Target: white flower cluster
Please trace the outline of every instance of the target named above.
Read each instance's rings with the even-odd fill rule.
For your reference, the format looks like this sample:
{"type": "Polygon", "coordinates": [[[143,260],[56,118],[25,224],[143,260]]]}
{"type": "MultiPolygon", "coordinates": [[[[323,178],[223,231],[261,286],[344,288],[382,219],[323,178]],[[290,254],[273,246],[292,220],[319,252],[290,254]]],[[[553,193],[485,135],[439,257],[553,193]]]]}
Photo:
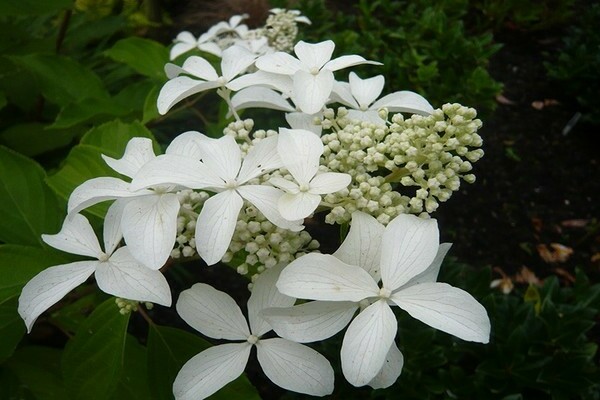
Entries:
{"type": "MultiPolygon", "coordinates": [[[[476,117],[476,110],[457,104],[446,104],[440,109],[435,110],[428,116],[414,114],[405,119],[401,114],[393,114],[390,124],[382,124],[349,118],[346,108],[339,108],[336,116],[331,108],[324,113],[322,140],[326,147],[322,163],[328,170],[350,174],[353,181],[346,190],[327,195],[325,199],[332,209],[326,217],[327,222],[340,224],[350,222],[352,212],[357,210],[369,213],[385,224],[398,215],[406,213],[431,214],[459,188],[461,179],[469,183],[475,182],[475,176],[471,174],[472,164],[483,156],[482,139],[477,133],[482,124],[476,117]]],[[[385,108],[381,114],[387,118],[385,108]]]]}
{"type": "MultiPolygon", "coordinates": [[[[123,299],[117,302],[124,312],[133,311],[139,302],[171,306],[171,291],[161,269],[176,258],[200,257],[208,266],[224,261],[252,278],[247,320],[231,296],[199,282],[179,294],[176,310],[188,324],[206,336],[235,342],[209,348],[186,362],[172,386],[177,400],[205,399],[242,374],[253,346],[268,379],[285,389],[322,397],[334,392],[334,371],[328,360],[303,343],[325,340],[348,326],[340,351],[343,376],[354,386],[390,387],[402,372],[403,356],[396,344],[397,322],[392,307],[398,307],[430,326],[469,341],[487,343],[491,327],[485,310],[469,293],[437,281],[438,270],[450,244],[440,243],[436,219],[410,215],[432,212],[458,188],[461,179],[472,183],[471,164],[482,156],[480,136],[476,133],[481,124],[472,109],[450,104],[437,111],[420,95],[406,91],[394,92],[377,99],[383,90],[383,76],[362,79],[351,73],[348,82],[337,81],[333,72],[359,64],[378,64],[355,54],[332,58],[335,45],[331,40],[313,44],[300,41],[294,45],[295,56],[279,51],[261,55],[235,41],[216,54],[222,58],[218,67],[203,57],[189,56],[181,66],[169,63],[164,67],[169,80],[160,91],[156,107],[162,115],[184,98],[215,88],[235,118],[217,139],[192,130],[176,137],[161,155],[155,155],[151,139],[132,138],[120,160],[104,156],[107,165],[126,178],[98,177],[84,182],[73,191],[68,201],[68,214],[59,233],[41,237],[50,247],[93,259],[46,268],[25,285],[19,299],[19,311],[29,331],[38,317],[93,274],[100,290],[123,299]],[[333,255],[318,253],[319,243],[304,230],[303,222],[317,212],[327,212],[327,223],[351,223],[348,236],[333,255]],[[239,119],[237,110],[254,107],[284,111],[289,127],[253,131],[255,121],[239,119]],[[104,219],[104,250],[82,210],[103,201],[113,201],[104,219]],[[280,337],[264,338],[273,329],[280,337]],[[330,105],[345,106],[334,113],[330,105]]],[[[186,42],[184,33],[172,51],[181,54],[189,47],[221,44],[248,31],[239,15],[212,28],[202,39],[186,42]]],[[[298,13],[275,10],[270,23],[285,38],[291,39],[288,21],[306,22],[298,13]]]]}

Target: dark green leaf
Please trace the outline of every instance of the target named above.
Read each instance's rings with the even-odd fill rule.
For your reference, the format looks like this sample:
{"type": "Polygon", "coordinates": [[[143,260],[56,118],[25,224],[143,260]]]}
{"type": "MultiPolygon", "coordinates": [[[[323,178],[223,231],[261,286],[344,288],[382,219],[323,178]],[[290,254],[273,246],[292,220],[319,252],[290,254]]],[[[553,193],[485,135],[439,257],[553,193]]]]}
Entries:
{"type": "Polygon", "coordinates": [[[64,147],[71,143],[80,132],[78,129],[60,129],[48,131],[45,124],[33,122],[32,123],[16,124],[1,132],[0,136],[3,143],[14,150],[26,156],[33,157],[58,148],[64,147]]]}
{"type": "Polygon", "coordinates": [[[160,117],[157,106],[157,101],[160,88],[158,85],[149,92],[146,98],[143,109],[143,114],[142,123],[145,124],[159,117],[160,117]]]}
{"type": "Polygon", "coordinates": [[[4,16],[27,15],[37,15],[49,13],[54,13],[63,9],[70,8],[73,4],[73,0],[19,0],[17,1],[8,0],[0,2],[0,15],[4,16]]]}
{"type": "Polygon", "coordinates": [[[115,303],[114,298],[110,298],[96,308],[93,312],[80,327],[74,338],[67,343],[62,360],[62,370],[65,380],[65,384],[74,400],[99,400],[110,399],[114,393],[120,380],[124,364],[126,334],[129,316],[120,314],[119,309],[115,303]]]}
{"type": "Polygon", "coordinates": [[[27,346],[16,351],[7,364],[10,369],[14,372],[23,386],[33,393],[38,400],[63,400],[68,399],[60,372],[60,359],[63,351],[54,348],[38,346],[27,346]]]}
{"type": "Polygon", "coordinates": [[[98,127],[92,129],[85,134],[80,143],[82,144],[93,146],[102,150],[109,156],[118,158],[122,157],[127,144],[132,137],[144,137],[152,139],[155,143],[155,151],[159,151],[159,147],[150,131],[137,121],[132,123],[124,123],[118,120],[116,120],[104,124],[98,127]]]}
{"type": "Polygon", "coordinates": [[[14,299],[4,302],[0,306],[0,363],[9,357],[10,357],[25,332],[25,325],[21,318],[17,312],[17,300],[15,297],[14,299]]]}
{"type": "Polygon", "coordinates": [[[116,391],[113,397],[114,400],[120,400],[124,399],[133,400],[147,400],[151,398],[147,372],[147,360],[146,347],[139,344],[136,338],[131,335],[127,335],[123,372],[116,391]]]}
{"type": "Polygon", "coordinates": [[[53,233],[58,231],[61,225],[63,213],[59,206],[58,200],[44,182],[45,172],[37,163],[11,150],[0,146],[0,215],[0,241],[7,243],[41,245],[41,233],[53,233]]]}
{"type": "Polygon", "coordinates": [[[111,58],[116,61],[124,63],[132,68],[136,71],[141,74],[160,81],[166,80],[166,76],[164,72],[164,66],[169,60],[168,49],[160,43],[147,39],[136,37],[130,37],[119,41],[110,49],[105,52],[111,58]]]}
{"type": "Polygon", "coordinates": [[[67,105],[88,98],[108,98],[108,95],[100,78],[92,71],[86,68],[74,60],[64,56],[44,54],[34,54],[23,56],[13,56],[9,58],[14,61],[22,67],[31,72],[38,82],[45,97],[52,102],[61,105],[67,105]]]}

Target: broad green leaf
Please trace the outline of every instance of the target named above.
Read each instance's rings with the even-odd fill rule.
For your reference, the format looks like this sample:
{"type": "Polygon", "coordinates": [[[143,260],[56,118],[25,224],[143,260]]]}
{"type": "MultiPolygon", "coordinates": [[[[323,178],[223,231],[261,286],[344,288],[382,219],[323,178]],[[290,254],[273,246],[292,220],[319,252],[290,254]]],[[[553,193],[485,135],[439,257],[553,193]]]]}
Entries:
{"type": "Polygon", "coordinates": [[[0,246],[0,304],[10,299],[19,295],[22,288],[27,282],[40,272],[48,267],[65,263],[70,261],[67,255],[64,255],[57,251],[49,250],[37,247],[19,245],[5,244],[0,246]]]}
{"type": "Polygon", "coordinates": [[[7,99],[5,94],[4,92],[0,92],[0,110],[5,107],[7,103],[7,99]]]}
{"type": "Polygon", "coordinates": [[[34,122],[13,125],[0,133],[0,139],[5,145],[22,154],[31,157],[37,156],[46,152],[64,147],[71,143],[80,132],[78,129],[59,129],[48,131],[45,124],[34,122]]]}
{"type": "Polygon", "coordinates": [[[67,344],[64,351],[61,365],[66,387],[74,400],[101,400],[110,399],[115,391],[120,380],[124,365],[126,334],[129,316],[120,314],[119,309],[115,303],[114,298],[110,298],[97,307],[80,327],[75,336],[67,344]]]}
{"type": "Polygon", "coordinates": [[[41,245],[41,233],[57,232],[61,226],[63,213],[56,197],[44,182],[45,172],[39,165],[32,160],[6,148],[0,146],[0,216],[0,241],[7,243],[20,244],[41,245]]]}
{"type": "Polygon", "coordinates": [[[21,318],[17,312],[17,300],[16,298],[0,304],[0,363],[11,356],[24,333],[25,333],[25,326],[21,318]]]}
{"type": "Polygon", "coordinates": [[[92,129],[85,134],[81,141],[81,144],[93,146],[103,150],[105,154],[114,157],[120,158],[123,154],[127,144],[132,137],[144,137],[152,139],[155,143],[155,150],[158,151],[159,147],[150,131],[139,122],[128,123],[124,123],[118,120],[116,120],[104,124],[98,127],[92,129]]]}
{"type": "Polygon", "coordinates": [[[146,347],[141,345],[135,337],[131,335],[127,335],[126,345],[125,349],[124,366],[121,379],[112,400],[120,400],[124,399],[133,400],[147,400],[151,398],[150,390],[148,381],[147,366],[147,352],[146,347]]]}
{"type": "Polygon", "coordinates": [[[86,68],[73,59],[63,56],[46,54],[34,54],[23,56],[13,56],[9,58],[33,74],[40,85],[43,95],[50,101],[59,105],[67,105],[88,98],[108,98],[109,96],[100,78],[92,71],[86,68]]]}
{"type": "Polygon", "coordinates": [[[49,13],[54,13],[64,9],[70,8],[73,4],[73,0],[4,0],[0,2],[0,16],[32,15],[37,15],[49,13]]]}
{"type": "Polygon", "coordinates": [[[65,332],[75,333],[87,316],[101,301],[105,299],[105,294],[97,290],[89,293],[89,286],[80,286],[72,291],[72,296],[75,300],[53,311],[51,315],[52,324],[56,326],[61,330],[65,332]]]}
{"type": "Polygon", "coordinates": [[[20,348],[16,351],[7,363],[7,367],[15,373],[22,385],[29,389],[35,396],[39,400],[63,400],[68,399],[60,371],[60,362],[62,351],[56,348],[37,346],[28,346],[20,348]]]}
{"type": "Polygon", "coordinates": [[[155,86],[148,94],[145,101],[143,109],[143,114],[142,123],[145,124],[156,119],[156,118],[160,117],[157,106],[157,101],[160,90],[160,86],[155,86]]]}
{"type": "MultiPolygon", "coordinates": [[[[205,349],[212,345],[198,336],[176,328],[155,325],[151,325],[148,338],[148,370],[150,387],[154,399],[161,400],[173,400],[172,385],[179,370],[188,360],[205,349]]],[[[232,399],[259,400],[260,396],[244,374],[213,395],[210,399],[218,399],[227,400],[232,399]]]]}
{"type": "Polygon", "coordinates": [[[126,64],[139,73],[159,81],[165,81],[166,77],[164,70],[165,64],[169,62],[169,58],[168,49],[163,45],[157,42],[147,39],[136,37],[130,37],[119,41],[110,49],[104,53],[114,60],[126,64]]]}

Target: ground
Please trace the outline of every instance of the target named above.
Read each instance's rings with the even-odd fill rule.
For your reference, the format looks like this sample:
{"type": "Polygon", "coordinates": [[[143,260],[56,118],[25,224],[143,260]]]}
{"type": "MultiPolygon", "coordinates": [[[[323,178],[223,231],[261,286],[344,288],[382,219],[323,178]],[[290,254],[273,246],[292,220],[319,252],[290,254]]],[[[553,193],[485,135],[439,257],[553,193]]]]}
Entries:
{"type": "Polygon", "coordinates": [[[598,218],[600,206],[597,196],[600,191],[598,154],[593,144],[600,128],[579,123],[567,134],[562,131],[577,110],[577,104],[562,94],[560,87],[546,78],[543,62],[552,59],[560,49],[560,32],[531,34],[512,30],[501,33],[495,40],[505,45],[491,60],[490,70],[493,77],[504,84],[503,96],[492,116],[482,116],[485,157],[475,164],[476,183],[469,185],[464,183],[460,191],[441,207],[435,216],[439,221],[443,239],[454,243],[452,254],[464,262],[473,265],[498,267],[509,274],[514,274],[524,266],[532,270],[541,278],[554,273],[562,274],[567,281],[577,266],[597,277],[600,270],[598,261],[592,262],[593,255],[600,251],[598,218]],[[550,243],[558,243],[573,249],[572,255],[564,262],[550,263],[542,259],[538,245],[544,245],[551,251],[550,243]]]}

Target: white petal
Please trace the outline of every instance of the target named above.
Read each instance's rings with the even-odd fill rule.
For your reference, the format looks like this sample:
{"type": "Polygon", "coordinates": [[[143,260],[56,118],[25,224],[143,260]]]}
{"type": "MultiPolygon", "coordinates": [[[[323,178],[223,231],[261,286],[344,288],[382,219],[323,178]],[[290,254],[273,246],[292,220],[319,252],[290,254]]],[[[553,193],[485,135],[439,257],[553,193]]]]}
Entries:
{"type": "Polygon", "coordinates": [[[394,384],[400,375],[404,364],[404,358],[402,354],[395,343],[393,342],[386,357],[386,359],[382,368],[379,372],[368,384],[370,386],[375,389],[381,389],[386,388],[394,384]]]}
{"type": "MultiPolygon", "coordinates": [[[[214,187],[223,186],[223,180],[215,173],[199,160],[188,157],[171,154],[165,154],[157,157],[153,160],[144,165],[142,169],[134,176],[130,186],[132,190],[137,191],[143,188],[165,185],[177,185],[193,189],[201,189],[209,187],[214,187]]],[[[155,193],[151,191],[145,191],[145,193],[155,193]]],[[[131,192],[135,194],[140,192],[131,192]]]]}
{"type": "Polygon", "coordinates": [[[155,303],[169,307],[171,304],[171,294],[169,286],[165,278],[161,272],[149,269],[133,258],[127,246],[118,249],[110,258],[108,262],[99,262],[95,273],[95,277],[99,288],[106,293],[119,297],[132,300],[155,303]]]}
{"type": "Polygon", "coordinates": [[[240,170],[242,159],[241,150],[233,137],[227,135],[218,139],[206,140],[199,143],[202,154],[202,162],[211,170],[213,174],[217,175],[224,181],[228,181],[236,179],[240,170]]]}
{"type": "Polygon", "coordinates": [[[200,256],[208,265],[212,265],[220,261],[228,248],[235,229],[239,213],[243,205],[243,200],[234,190],[226,190],[208,199],[204,204],[197,220],[195,233],[196,245],[197,250],[200,256]]]}
{"type": "Polygon", "coordinates": [[[285,219],[280,213],[278,209],[277,202],[282,193],[279,189],[271,186],[261,185],[245,185],[237,188],[237,190],[242,197],[252,204],[272,223],[279,227],[293,231],[301,231],[303,228],[302,221],[290,221],[285,219]]]}
{"type": "Polygon", "coordinates": [[[281,94],[269,88],[255,86],[253,87],[249,87],[241,90],[232,97],[231,102],[235,110],[239,110],[249,108],[266,108],[281,111],[286,111],[290,112],[296,110],[281,94]]]}
{"type": "Polygon", "coordinates": [[[293,100],[297,107],[303,112],[309,114],[313,114],[321,111],[323,107],[326,103],[332,91],[334,79],[333,73],[329,70],[320,70],[317,76],[302,70],[297,71],[293,76],[293,100]]]}
{"type": "Polygon", "coordinates": [[[397,322],[393,312],[384,300],[378,300],[365,309],[352,321],[345,334],[341,350],[341,361],[343,373],[349,383],[355,386],[362,386],[368,384],[379,372],[383,366],[390,348],[394,341],[397,330],[397,322]]]}
{"type": "Polygon", "coordinates": [[[273,177],[269,179],[269,183],[278,188],[288,193],[294,194],[299,193],[299,187],[296,183],[286,179],[279,177],[273,177]]]}
{"type": "Polygon", "coordinates": [[[386,121],[380,117],[378,111],[374,110],[368,110],[364,111],[356,110],[348,110],[348,115],[347,113],[346,118],[350,120],[354,120],[363,121],[379,125],[385,125],[386,121]]]}
{"type": "Polygon", "coordinates": [[[216,43],[212,42],[204,42],[206,43],[201,43],[196,46],[200,50],[218,57],[222,57],[222,50],[216,43]]]}
{"type": "Polygon", "coordinates": [[[321,200],[321,196],[319,195],[306,192],[299,192],[294,194],[285,193],[278,199],[278,208],[283,218],[291,221],[304,219],[312,214],[318,206],[321,200]]]}
{"type": "Polygon", "coordinates": [[[205,81],[213,81],[217,80],[219,76],[213,66],[205,59],[201,57],[195,56],[191,56],[187,58],[181,68],[186,72],[205,81]]]}
{"type": "Polygon", "coordinates": [[[50,307],[56,303],[72,290],[87,280],[94,271],[98,262],[96,261],[82,261],[52,267],[45,269],[33,278],[24,286],[19,299],[18,311],[25,323],[29,333],[37,318],[50,307]]]}
{"type": "Polygon", "coordinates": [[[102,154],[102,157],[107,164],[114,170],[121,174],[131,178],[135,175],[144,164],[156,157],[153,150],[153,144],[152,140],[148,138],[134,137],[127,144],[123,157],[119,159],[115,159],[102,154]]]}
{"type": "Polygon", "coordinates": [[[49,245],[57,249],[73,254],[87,256],[95,258],[99,258],[103,253],[97,238],[87,218],[79,214],[72,214],[65,219],[59,233],[52,235],[42,234],[42,240],[49,245]]]}
{"type": "Polygon", "coordinates": [[[284,308],[271,308],[264,310],[261,314],[268,322],[279,336],[300,343],[306,343],[324,340],[334,335],[343,329],[350,321],[358,308],[358,304],[353,302],[337,301],[333,302],[317,301],[312,301],[292,307],[284,308]]]}
{"type": "Polygon", "coordinates": [[[217,339],[240,340],[246,340],[250,334],[247,323],[237,303],[227,294],[221,291],[215,289],[209,285],[201,283],[196,283],[189,289],[182,291],[177,302],[176,307],[178,313],[190,326],[207,336],[217,339]]]}
{"type": "Polygon", "coordinates": [[[300,41],[294,46],[294,51],[299,60],[304,64],[306,70],[310,70],[314,68],[319,69],[330,60],[336,44],[331,40],[327,40],[322,42],[314,44],[303,42],[305,41],[300,41]]]}
{"type": "Polygon", "coordinates": [[[254,146],[250,150],[243,160],[241,168],[238,175],[238,184],[242,184],[252,179],[282,167],[283,165],[281,158],[277,151],[278,141],[278,136],[272,136],[263,139],[254,146]]]}
{"type": "Polygon", "coordinates": [[[149,193],[148,191],[137,192],[130,190],[130,184],[120,179],[111,177],[100,177],[87,180],[73,190],[69,198],[68,205],[68,214],[76,213],[95,204],[108,200],[127,197],[134,197],[149,193]]]}
{"type": "Polygon", "coordinates": [[[277,148],[280,155],[284,166],[296,180],[300,184],[308,184],[318,171],[320,157],[324,151],[324,147],[320,138],[313,133],[307,130],[279,128],[279,140],[277,148]]]}
{"type": "Polygon", "coordinates": [[[282,294],[278,290],[275,285],[278,278],[284,265],[280,264],[269,269],[263,272],[254,283],[251,295],[247,303],[248,309],[248,316],[251,332],[255,335],[259,337],[271,330],[270,326],[262,317],[259,313],[265,308],[274,307],[289,307],[293,305],[296,299],[282,294]]]}
{"type": "Polygon", "coordinates": [[[436,282],[442,262],[447,253],[450,249],[452,245],[451,243],[441,243],[439,246],[438,251],[435,258],[426,270],[419,274],[413,278],[402,287],[404,288],[416,284],[427,282],[436,282]]]}
{"type": "Polygon", "coordinates": [[[140,197],[129,202],[124,208],[122,222],[123,236],[131,252],[136,259],[150,269],[159,269],[164,265],[169,257],[174,245],[177,233],[177,218],[180,206],[177,196],[174,192],[161,195],[151,195],[140,197]]]}
{"type": "Polygon", "coordinates": [[[391,291],[398,288],[423,271],[432,263],[437,253],[439,245],[439,233],[436,219],[424,219],[410,214],[401,214],[388,224],[383,235],[381,253],[381,275],[384,286],[391,291]]]}
{"type": "Polygon", "coordinates": [[[315,117],[319,120],[323,119],[319,114],[311,115],[299,112],[291,112],[285,114],[285,118],[289,125],[292,129],[300,129],[309,131],[314,133],[320,137],[322,130],[322,125],[318,124],[319,125],[315,124],[315,117]]]}
{"type": "Polygon", "coordinates": [[[385,107],[391,112],[399,112],[414,113],[424,115],[430,115],[434,110],[428,101],[423,97],[414,92],[406,91],[400,91],[389,94],[383,97],[374,103],[371,108],[376,110],[385,107]]]}
{"type": "Polygon", "coordinates": [[[275,53],[269,54],[262,56],[257,59],[255,64],[258,69],[267,72],[286,75],[292,75],[297,71],[301,69],[303,65],[302,62],[289,54],[282,52],[277,52],[275,53]]]}
{"type": "Polygon", "coordinates": [[[369,297],[378,296],[379,288],[371,276],[364,270],[359,267],[346,264],[331,255],[309,253],[295,260],[287,266],[281,274],[277,284],[278,289],[284,294],[298,298],[318,300],[337,301],[352,301],[357,302],[369,297]]]}
{"type": "Polygon", "coordinates": [[[288,95],[292,93],[292,80],[290,76],[271,73],[259,70],[259,71],[249,74],[243,75],[229,82],[226,87],[234,91],[237,91],[250,86],[255,86],[259,85],[273,89],[288,95]]]}
{"type": "Polygon", "coordinates": [[[104,221],[103,235],[105,252],[109,255],[113,253],[123,237],[121,221],[124,209],[129,200],[130,199],[117,199],[109,208],[106,214],[104,221]]]}
{"type": "Polygon", "coordinates": [[[176,400],[200,400],[208,397],[242,374],[246,366],[252,346],[248,342],[237,344],[226,344],[215,346],[203,351],[186,362],[179,372],[173,384],[173,392],[176,400]]]}
{"type": "Polygon", "coordinates": [[[221,63],[222,75],[225,79],[228,82],[241,73],[254,63],[256,56],[248,50],[240,46],[234,45],[223,51],[221,63]]]}
{"type": "Polygon", "coordinates": [[[485,343],[489,343],[490,327],[490,322],[485,308],[467,292],[444,283],[425,282],[403,289],[393,294],[391,298],[398,306],[406,311],[413,317],[432,327],[456,336],[464,340],[485,343]]]}
{"type": "Polygon", "coordinates": [[[334,373],[329,361],[319,353],[307,346],[279,338],[262,340],[257,343],[257,358],[266,376],[275,384],[285,389],[315,396],[324,396],[332,393],[334,388],[334,373]]]}
{"type": "Polygon", "coordinates": [[[360,107],[367,107],[376,100],[381,93],[383,89],[385,81],[383,75],[380,75],[370,78],[364,80],[358,77],[354,72],[350,72],[349,77],[349,82],[352,94],[357,101],[360,107]]]}
{"type": "Polygon", "coordinates": [[[161,89],[157,101],[157,107],[160,114],[162,115],[166,114],[171,107],[183,99],[203,91],[218,87],[219,83],[201,81],[190,78],[186,76],[180,76],[166,82],[164,86],[161,89]]]}
{"type": "Polygon", "coordinates": [[[171,49],[170,50],[170,54],[169,58],[170,60],[174,60],[176,58],[180,55],[185,53],[195,48],[196,48],[196,43],[185,43],[181,42],[183,43],[175,43],[171,49]]]}
{"type": "Polygon", "coordinates": [[[343,189],[347,187],[350,183],[352,179],[350,175],[345,173],[326,172],[317,174],[310,182],[310,193],[319,194],[319,195],[333,193],[343,189]]]}
{"type": "Polygon", "coordinates": [[[380,272],[379,268],[382,238],[385,227],[373,217],[363,212],[357,211],[352,214],[351,227],[345,239],[333,256],[348,264],[359,266],[369,273],[375,281],[379,281],[380,272]]]}
{"type": "Polygon", "coordinates": [[[356,100],[352,94],[349,82],[335,81],[333,86],[331,95],[330,100],[334,102],[338,102],[353,109],[358,109],[359,106],[356,100]]]}
{"type": "Polygon", "coordinates": [[[352,66],[363,64],[382,65],[382,63],[374,61],[369,61],[360,56],[356,55],[346,55],[334,59],[328,62],[323,66],[323,70],[335,71],[346,68],[352,66]]]}
{"type": "Polygon", "coordinates": [[[200,160],[202,154],[199,143],[209,139],[206,135],[196,131],[189,131],[181,134],[174,138],[166,149],[165,153],[168,154],[182,156],[194,159],[195,160],[200,160]]]}

